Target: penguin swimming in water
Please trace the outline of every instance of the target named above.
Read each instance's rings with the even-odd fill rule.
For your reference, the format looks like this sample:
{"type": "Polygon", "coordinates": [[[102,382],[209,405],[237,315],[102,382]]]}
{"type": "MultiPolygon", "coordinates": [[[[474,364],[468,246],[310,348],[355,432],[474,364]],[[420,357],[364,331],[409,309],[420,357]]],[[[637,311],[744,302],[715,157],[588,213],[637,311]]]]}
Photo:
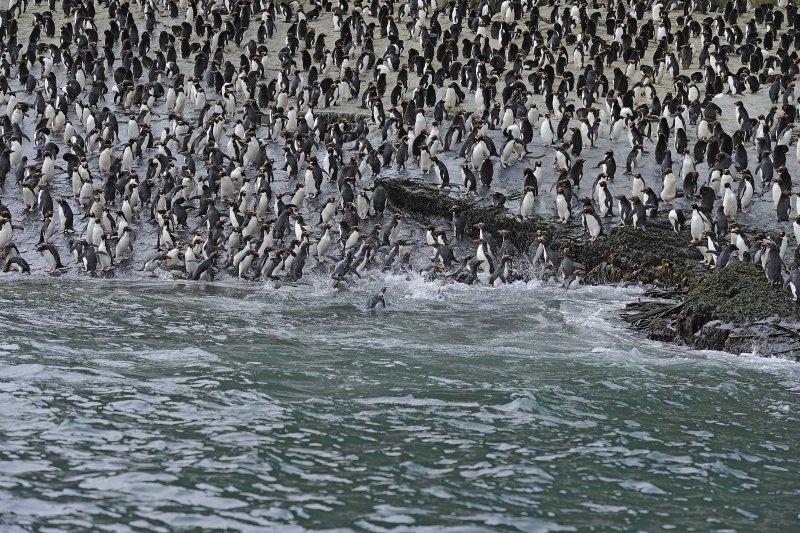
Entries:
{"type": "Polygon", "coordinates": [[[382,287],[379,292],[372,296],[367,302],[365,308],[368,310],[372,310],[376,309],[377,305],[380,304],[385,308],[386,306],[385,297],[385,293],[388,287],[382,287]]]}

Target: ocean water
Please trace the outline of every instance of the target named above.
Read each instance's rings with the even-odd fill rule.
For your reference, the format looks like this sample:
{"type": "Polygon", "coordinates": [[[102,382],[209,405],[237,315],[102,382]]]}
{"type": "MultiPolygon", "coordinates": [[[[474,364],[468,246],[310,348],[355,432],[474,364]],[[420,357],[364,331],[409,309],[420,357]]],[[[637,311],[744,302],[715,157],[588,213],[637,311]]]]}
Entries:
{"type": "Polygon", "coordinates": [[[371,280],[345,292],[332,292],[326,280],[310,278],[305,284],[278,290],[259,284],[233,286],[133,281],[18,280],[0,282],[0,527],[3,531],[228,529],[258,531],[352,530],[363,531],[796,531],[800,525],[800,426],[799,422],[800,366],[786,361],[686,350],[647,341],[623,327],[617,310],[640,295],[635,289],[589,287],[570,292],[539,283],[488,289],[388,278],[387,309],[365,312],[364,301],[381,286],[371,280]]]}

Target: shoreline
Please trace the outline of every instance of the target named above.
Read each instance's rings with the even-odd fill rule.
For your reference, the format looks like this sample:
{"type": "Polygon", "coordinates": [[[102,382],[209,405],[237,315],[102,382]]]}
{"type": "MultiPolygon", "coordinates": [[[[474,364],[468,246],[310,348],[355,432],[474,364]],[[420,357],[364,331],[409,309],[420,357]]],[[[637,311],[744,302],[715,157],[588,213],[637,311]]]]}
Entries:
{"type": "MultiPolygon", "coordinates": [[[[520,249],[526,248],[537,234],[545,233],[554,251],[569,248],[571,260],[583,263],[587,269],[586,283],[612,286],[634,281],[654,286],[642,296],[647,301],[630,304],[620,316],[631,328],[644,334],[648,339],[681,345],[694,349],[711,349],[737,354],[757,352],[761,357],[780,356],[800,362],[800,333],[797,310],[784,291],[769,285],[760,267],[751,263],[738,263],[710,273],[700,267],[701,254],[684,246],[690,240],[688,229],[676,234],[667,222],[650,220],[644,231],[628,227],[612,227],[606,236],[596,241],[575,240],[576,223],[565,227],[538,216],[534,221],[522,222],[505,212],[498,211],[496,218],[486,226],[498,227],[512,225],[511,238],[520,249]],[[653,260],[652,237],[656,232],[672,261],[653,260]],[[776,346],[776,352],[764,353],[758,349],[763,349],[766,342],[776,346]],[[613,275],[601,281],[597,277],[610,271],[613,275]],[[721,307],[727,297],[734,300],[726,307],[721,307]],[[630,265],[641,266],[635,270],[629,269],[630,265]],[[603,267],[612,264],[613,270],[603,267]]],[[[403,209],[419,210],[419,205],[440,206],[438,211],[430,209],[424,214],[444,220],[447,214],[442,207],[454,199],[417,181],[378,180],[386,189],[390,200],[403,209]]],[[[487,216],[487,207],[463,204],[464,211],[479,210],[483,219],[487,216]]]]}
{"type": "MultiPolygon", "coordinates": [[[[533,220],[523,221],[507,211],[452,197],[421,181],[392,178],[377,178],[374,184],[385,187],[389,205],[406,216],[408,221],[418,229],[431,222],[442,228],[448,224],[449,205],[459,203],[470,220],[482,220],[493,234],[500,229],[510,230],[509,237],[522,254],[543,235],[550,248],[560,253],[567,249],[570,258],[586,267],[584,283],[598,286],[623,287],[631,285],[644,288],[645,292],[619,312],[618,316],[627,327],[650,340],[681,346],[694,350],[714,350],[736,355],[753,354],[763,358],[777,357],[800,362],[800,323],[797,309],[782,289],[769,286],[761,268],[751,263],[738,263],[717,271],[708,271],[700,266],[701,255],[694,249],[681,245],[689,240],[687,229],[676,235],[670,225],[662,220],[651,220],[644,231],[628,227],[612,227],[605,236],[591,242],[577,223],[562,225],[538,215],[533,220]],[[674,260],[666,262],[652,252],[652,238],[654,234],[660,237],[674,260]]],[[[200,283],[163,274],[135,277],[127,267],[119,276],[115,272],[92,278],[41,275],[28,278],[21,274],[14,277],[33,281],[62,280],[72,283],[154,283],[161,287],[188,286],[243,290],[272,290],[269,281],[242,281],[229,271],[222,279],[200,283]]],[[[527,271],[526,275],[546,281],[556,276],[541,269],[535,273],[527,271]]],[[[423,278],[427,272],[416,270],[423,278]]]]}

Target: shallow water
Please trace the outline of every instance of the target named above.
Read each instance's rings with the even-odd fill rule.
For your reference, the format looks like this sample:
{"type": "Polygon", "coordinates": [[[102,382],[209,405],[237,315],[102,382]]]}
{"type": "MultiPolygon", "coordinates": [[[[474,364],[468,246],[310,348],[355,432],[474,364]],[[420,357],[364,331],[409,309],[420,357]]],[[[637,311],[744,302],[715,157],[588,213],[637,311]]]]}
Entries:
{"type": "Polygon", "coordinates": [[[800,432],[797,411],[800,374],[796,365],[782,361],[685,351],[645,341],[624,329],[614,313],[639,293],[615,288],[588,288],[572,293],[534,283],[492,290],[425,284],[390,278],[387,310],[369,313],[361,309],[373,286],[333,294],[323,281],[280,290],[185,284],[62,281],[0,284],[0,406],[0,524],[3,530],[100,528],[161,530],[194,527],[263,530],[350,529],[551,531],[556,530],[796,530],[800,432]]]}

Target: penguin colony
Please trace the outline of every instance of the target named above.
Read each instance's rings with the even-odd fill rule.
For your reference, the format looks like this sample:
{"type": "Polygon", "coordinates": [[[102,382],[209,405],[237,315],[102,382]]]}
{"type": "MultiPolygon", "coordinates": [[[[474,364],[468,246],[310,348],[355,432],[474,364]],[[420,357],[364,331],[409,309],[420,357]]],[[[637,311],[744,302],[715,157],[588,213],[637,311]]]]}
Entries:
{"type": "MultiPolygon", "coordinates": [[[[800,206],[787,165],[793,142],[800,163],[800,144],[794,139],[800,36],[800,17],[794,3],[751,7],[747,0],[567,1],[504,0],[499,2],[453,0],[280,2],[273,0],[41,1],[12,0],[0,16],[0,85],[6,113],[0,112],[0,253],[4,272],[30,273],[34,257],[51,276],[74,270],[96,277],[122,269],[195,280],[213,279],[222,272],[251,281],[295,282],[310,270],[323,271],[338,289],[369,271],[396,272],[423,271],[428,278],[497,284],[524,278],[540,260],[570,288],[580,283],[584,268],[538,239],[529,250],[516,250],[503,230],[493,236],[481,225],[465,227],[465,202],[489,202],[523,219],[545,214],[564,224],[581,224],[588,239],[599,239],[615,224],[645,229],[653,217],[667,218],[715,270],[740,260],[761,264],[769,281],[786,287],[796,299],[800,273],[795,267],[784,281],[789,223],[800,238],[800,206]],[[387,206],[386,191],[373,180],[383,173],[433,183],[453,198],[452,225],[421,227],[387,206]],[[746,231],[741,222],[759,207],[771,231],[746,231]],[[770,101],[769,109],[752,108],[755,100],[770,101]],[[355,113],[355,120],[338,120],[339,112],[355,113]]],[[[369,305],[384,304],[381,291],[369,305]]]]}

